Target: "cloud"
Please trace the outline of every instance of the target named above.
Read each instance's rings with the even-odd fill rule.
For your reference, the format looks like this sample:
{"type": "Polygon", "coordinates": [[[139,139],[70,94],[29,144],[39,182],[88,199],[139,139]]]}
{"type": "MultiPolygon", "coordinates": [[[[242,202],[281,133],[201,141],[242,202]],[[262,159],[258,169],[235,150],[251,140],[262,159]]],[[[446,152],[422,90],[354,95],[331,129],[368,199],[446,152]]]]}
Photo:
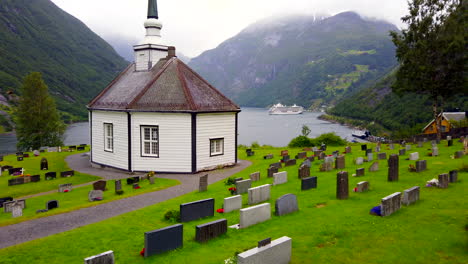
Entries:
{"type": "MultiPolygon", "coordinates": [[[[402,26],[400,18],[407,13],[407,0],[286,0],[181,0],[158,0],[158,6],[160,19],[164,25],[162,33],[166,43],[176,46],[178,50],[191,57],[196,56],[206,50],[214,48],[223,41],[233,36],[249,25],[257,21],[268,17],[289,14],[309,14],[320,13],[335,14],[345,11],[355,11],[365,16],[386,20],[400,27],[402,26]]],[[[119,37],[130,40],[143,39],[144,33],[143,23],[146,17],[147,5],[147,0],[51,0],[57,5],[82,21],[95,32],[105,39],[119,37]]]]}

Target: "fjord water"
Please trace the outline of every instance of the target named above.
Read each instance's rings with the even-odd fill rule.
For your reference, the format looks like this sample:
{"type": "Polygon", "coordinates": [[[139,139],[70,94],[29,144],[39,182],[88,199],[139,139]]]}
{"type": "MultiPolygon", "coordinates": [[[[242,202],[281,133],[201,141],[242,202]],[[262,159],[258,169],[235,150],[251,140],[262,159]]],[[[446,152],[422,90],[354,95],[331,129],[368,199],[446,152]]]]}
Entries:
{"type": "MultiPolygon", "coordinates": [[[[334,132],[341,137],[347,140],[351,140],[351,136],[352,130],[348,127],[320,120],[317,118],[323,113],[315,112],[305,112],[299,115],[268,115],[268,109],[262,108],[242,108],[242,111],[239,115],[239,140],[238,144],[249,145],[255,141],[262,145],[285,146],[289,143],[291,139],[301,134],[302,125],[306,125],[312,130],[308,137],[316,137],[324,133],[334,132]]],[[[83,122],[70,125],[67,129],[64,138],[65,145],[89,144],[89,139],[88,122],[83,122]]],[[[16,153],[16,138],[14,134],[0,134],[0,154],[16,153]]]]}

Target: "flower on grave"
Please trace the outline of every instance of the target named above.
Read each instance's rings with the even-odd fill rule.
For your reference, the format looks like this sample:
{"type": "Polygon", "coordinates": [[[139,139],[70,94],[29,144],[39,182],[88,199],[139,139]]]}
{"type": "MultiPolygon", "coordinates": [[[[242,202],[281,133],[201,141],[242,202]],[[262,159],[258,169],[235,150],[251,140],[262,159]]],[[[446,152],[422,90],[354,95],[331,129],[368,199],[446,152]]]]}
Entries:
{"type": "Polygon", "coordinates": [[[218,209],[215,211],[219,213],[224,213],[224,209],[222,208],[218,209]]]}
{"type": "Polygon", "coordinates": [[[133,189],[140,189],[142,187],[138,186],[133,189]]]}
{"type": "Polygon", "coordinates": [[[69,192],[69,190],[64,190],[64,194],[65,193],[69,192]]]}
{"type": "Polygon", "coordinates": [[[151,178],[151,177],[155,176],[155,172],[153,171],[151,171],[147,173],[147,176],[151,178]]]}
{"type": "Polygon", "coordinates": [[[354,192],[358,192],[356,191],[358,190],[356,186],[353,190],[354,192]]]}
{"type": "Polygon", "coordinates": [[[140,251],[140,255],[143,256],[144,256],[145,252],[145,248],[144,248],[140,251]]]}
{"type": "Polygon", "coordinates": [[[236,188],[235,187],[231,187],[228,189],[232,195],[236,193],[236,188]]]}

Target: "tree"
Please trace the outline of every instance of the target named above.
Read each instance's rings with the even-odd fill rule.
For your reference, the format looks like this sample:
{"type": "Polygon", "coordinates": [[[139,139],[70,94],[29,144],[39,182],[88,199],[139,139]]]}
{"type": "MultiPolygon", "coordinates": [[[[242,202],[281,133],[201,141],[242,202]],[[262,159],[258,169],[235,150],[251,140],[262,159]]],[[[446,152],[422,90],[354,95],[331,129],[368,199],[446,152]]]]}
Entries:
{"type": "Polygon", "coordinates": [[[20,88],[21,96],[14,117],[16,125],[16,132],[18,140],[17,148],[21,150],[33,149],[37,149],[43,146],[62,146],[62,137],[65,130],[65,126],[59,117],[54,100],[49,95],[47,86],[43,80],[41,73],[34,72],[25,77],[22,87],[20,88]]]}
{"type": "Polygon", "coordinates": [[[460,94],[467,94],[466,78],[465,74],[466,62],[465,42],[466,34],[465,28],[466,14],[466,1],[460,0],[413,0],[409,4],[409,15],[401,18],[409,26],[400,33],[396,32],[390,32],[393,41],[397,48],[396,53],[400,66],[397,71],[396,80],[392,88],[395,93],[400,95],[410,92],[421,94],[428,94],[432,101],[433,113],[437,128],[437,137],[440,141],[441,134],[439,114],[443,112],[443,102],[453,96],[460,94]]]}
{"type": "Polygon", "coordinates": [[[307,137],[310,133],[311,132],[310,128],[306,125],[304,125],[303,124],[302,129],[301,133],[302,131],[302,136],[303,136],[307,137]]]}

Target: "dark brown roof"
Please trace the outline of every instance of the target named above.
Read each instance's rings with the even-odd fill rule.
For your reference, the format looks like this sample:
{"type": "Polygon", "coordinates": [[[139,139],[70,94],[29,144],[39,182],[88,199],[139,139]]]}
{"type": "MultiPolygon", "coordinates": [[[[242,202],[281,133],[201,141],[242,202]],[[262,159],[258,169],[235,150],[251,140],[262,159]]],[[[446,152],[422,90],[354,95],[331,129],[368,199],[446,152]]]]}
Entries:
{"type": "Polygon", "coordinates": [[[96,97],[87,106],[91,110],[147,111],[162,112],[170,111],[185,112],[223,112],[240,111],[239,107],[181,61],[175,57],[167,59],[162,59],[149,71],[135,71],[135,64],[131,64],[96,97]]]}

